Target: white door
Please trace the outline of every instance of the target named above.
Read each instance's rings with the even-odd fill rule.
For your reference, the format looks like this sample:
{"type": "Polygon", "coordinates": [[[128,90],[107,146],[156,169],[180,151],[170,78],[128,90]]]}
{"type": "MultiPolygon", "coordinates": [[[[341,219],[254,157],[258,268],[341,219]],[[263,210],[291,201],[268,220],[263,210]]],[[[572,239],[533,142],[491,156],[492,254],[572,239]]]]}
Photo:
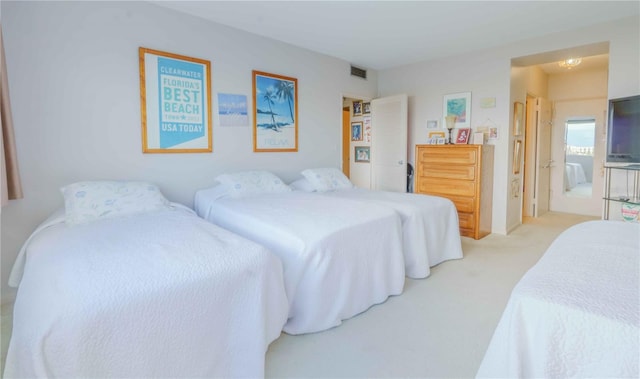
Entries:
{"type": "Polygon", "coordinates": [[[534,217],[538,217],[549,211],[550,187],[550,172],[552,167],[554,167],[551,157],[551,138],[552,116],[552,108],[550,100],[542,98],[536,98],[537,125],[536,148],[536,167],[534,197],[534,217]]]}
{"type": "Polygon", "coordinates": [[[406,192],[407,174],[407,109],[408,99],[406,95],[399,95],[390,97],[375,99],[371,101],[371,149],[370,153],[371,173],[371,189],[399,192],[406,192]]]}

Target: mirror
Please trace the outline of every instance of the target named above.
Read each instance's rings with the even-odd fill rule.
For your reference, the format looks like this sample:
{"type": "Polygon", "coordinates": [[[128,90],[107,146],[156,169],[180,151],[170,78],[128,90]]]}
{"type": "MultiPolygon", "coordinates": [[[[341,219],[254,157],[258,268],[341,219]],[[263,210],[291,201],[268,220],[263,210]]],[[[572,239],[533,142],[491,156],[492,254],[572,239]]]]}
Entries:
{"type": "Polygon", "coordinates": [[[592,197],[593,159],[595,136],[595,119],[582,119],[580,120],[568,120],[565,124],[565,162],[564,185],[564,196],[575,197],[588,198],[592,197]]]}

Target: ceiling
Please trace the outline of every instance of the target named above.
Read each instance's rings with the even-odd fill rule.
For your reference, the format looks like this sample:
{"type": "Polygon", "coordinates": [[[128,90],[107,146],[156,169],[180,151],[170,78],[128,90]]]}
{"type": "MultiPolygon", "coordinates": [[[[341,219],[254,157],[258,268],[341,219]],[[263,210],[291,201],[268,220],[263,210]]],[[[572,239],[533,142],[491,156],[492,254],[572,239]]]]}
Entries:
{"type": "Polygon", "coordinates": [[[157,5],[200,17],[222,24],[345,60],[363,68],[380,70],[503,45],[526,39],[632,16],[640,17],[640,1],[626,1],[151,1],[157,5]]]}

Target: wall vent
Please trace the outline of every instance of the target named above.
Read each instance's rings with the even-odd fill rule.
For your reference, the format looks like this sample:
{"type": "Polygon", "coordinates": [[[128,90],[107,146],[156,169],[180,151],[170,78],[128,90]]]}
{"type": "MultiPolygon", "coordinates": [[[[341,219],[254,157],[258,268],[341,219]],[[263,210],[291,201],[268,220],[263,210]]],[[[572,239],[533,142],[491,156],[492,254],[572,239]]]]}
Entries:
{"type": "Polygon", "coordinates": [[[356,67],[352,65],[351,66],[351,75],[365,79],[367,78],[367,71],[364,69],[356,67]]]}

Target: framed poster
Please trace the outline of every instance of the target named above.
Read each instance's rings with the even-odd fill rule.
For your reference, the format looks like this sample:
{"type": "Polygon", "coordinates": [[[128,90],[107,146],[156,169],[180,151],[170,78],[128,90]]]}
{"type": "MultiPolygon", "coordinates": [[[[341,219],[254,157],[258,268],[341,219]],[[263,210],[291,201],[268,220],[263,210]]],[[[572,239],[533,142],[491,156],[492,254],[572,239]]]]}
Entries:
{"type": "Polygon", "coordinates": [[[254,142],[254,152],[298,152],[297,95],[297,79],[253,70],[253,92],[254,120],[253,138],[254,142]]]}
{"type": "Polygon", "coordinates": [[[179,55],[140,47],[139,54],[142,128],[142,145],[144,153],[189,153],[212,152],[211,79],[211,65],[209,61],[179,55]]]}
{"type": "Polygon", "coordinates": [[[463,93],[445,95],[443,101],[443,121],[448,115],[456,116],[455,124],[455,128],[469,128],[471,124],[470,122],[471,116],[471,92],[467,92],[463,93]]]}

